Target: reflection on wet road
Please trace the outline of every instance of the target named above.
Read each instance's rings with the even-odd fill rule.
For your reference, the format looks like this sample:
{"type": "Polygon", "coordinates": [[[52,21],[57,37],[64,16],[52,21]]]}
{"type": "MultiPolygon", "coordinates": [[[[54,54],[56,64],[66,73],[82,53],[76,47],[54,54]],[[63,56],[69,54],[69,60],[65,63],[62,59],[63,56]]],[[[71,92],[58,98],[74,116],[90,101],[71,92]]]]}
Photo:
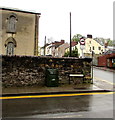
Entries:
{"type": "MultiPolygon", "coordinates": [[[[94,113],[92,115],[95,113],[97,114],[98,111],[98,117],[103,116],[101,115],[112,117],[113,113],[108,111],[112,111],[113,109],[113,99],[112,94],[97,94],[95,95],[86,95],[67,97],[60,97],[44,98],[40,98],[22,99],[13,99],[3,100],[3,117],[23,117],[38,118],[44,116],[45,113],[47,118],[50,115],[58,114],[57,117],[59,117],[61,112],[61,114],[64,113],[68,114],[72,112],[76,113],[76,117],[77,117],[77,113],[78,115],[78,117],[80,117],[79,114],[78,114],[80,112],[81,117],[85,117],[83,113],[85,112],[86,113],[87,111],[87,114],[85,114],[90,116],[90,113],[94,113]],[[103,113],[107,112],[106,113],[106,114],[103,113]]],[[[75,115],[75,114],[73,115],[74,117],[75,115]]]]}

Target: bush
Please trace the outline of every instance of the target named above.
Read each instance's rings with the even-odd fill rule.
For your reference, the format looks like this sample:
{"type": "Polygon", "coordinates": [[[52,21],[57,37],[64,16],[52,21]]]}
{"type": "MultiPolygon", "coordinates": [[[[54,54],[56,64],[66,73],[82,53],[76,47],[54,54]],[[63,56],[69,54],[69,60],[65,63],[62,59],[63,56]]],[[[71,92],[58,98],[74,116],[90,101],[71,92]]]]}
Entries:
{"type": "MultiPolygon", "coordinates": [[[[78,57],[78,52],[77,48],[71,52],[71,57],[78,57]]],[[[70,55],[70,51],[69,51],[65,53],[64,56],[65,57],[69,57],[70,55]]]]}

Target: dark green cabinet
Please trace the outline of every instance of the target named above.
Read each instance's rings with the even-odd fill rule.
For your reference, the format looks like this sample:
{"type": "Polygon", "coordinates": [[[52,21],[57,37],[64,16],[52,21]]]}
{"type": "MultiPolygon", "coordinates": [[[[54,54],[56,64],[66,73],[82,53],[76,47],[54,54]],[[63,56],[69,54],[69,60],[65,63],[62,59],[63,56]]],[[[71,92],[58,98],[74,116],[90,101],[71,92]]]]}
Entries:
{"type": "Polygon", "coordinates": [[[46,75],[45,79],[45,83],[47,87],[58,87],[59,84],[58,71],[57,69],[46,69],[45,77],[46,75]]]}

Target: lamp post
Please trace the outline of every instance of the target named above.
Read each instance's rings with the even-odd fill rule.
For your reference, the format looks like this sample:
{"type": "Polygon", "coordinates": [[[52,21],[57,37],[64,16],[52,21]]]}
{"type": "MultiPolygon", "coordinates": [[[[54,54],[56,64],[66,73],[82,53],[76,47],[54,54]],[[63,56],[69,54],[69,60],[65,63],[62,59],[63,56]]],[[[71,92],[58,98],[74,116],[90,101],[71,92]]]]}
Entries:
{"type": "Polygon", "coordinates": [[[94,51],[92,51],[92,66],[91,64],[92,68],[92,85],[93,83],[93,63],[94,51]]]}
{"type": "Polygon", "coordinates": [[[45,35],[44,46],[44,57],[46,54],[46,37],[45,35]]]}
{"type": "Polygon", "coordinates": [[[71,50],[72,52],[71,47],[71,11],[70,13],[70,56],[68,57],[71,57],[71,50]]]}

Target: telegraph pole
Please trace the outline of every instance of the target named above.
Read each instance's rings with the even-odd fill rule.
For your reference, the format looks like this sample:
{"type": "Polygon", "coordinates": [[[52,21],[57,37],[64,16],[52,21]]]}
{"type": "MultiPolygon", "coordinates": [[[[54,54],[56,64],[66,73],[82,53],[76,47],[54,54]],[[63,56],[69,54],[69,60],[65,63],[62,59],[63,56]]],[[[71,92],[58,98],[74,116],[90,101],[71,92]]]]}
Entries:
{"type": "Polygon", "coordinates": [[[94,51],[92,51],[92,85],[93,83],[93,63],[94,51]]]}
{"type": "Polygon", "coordinates": [[[68,57],[71,57],[71,50],[72,52],[71,47],[71,11],[70,13],[70,56],[68,57]]]}
{"type": "Polygon", "coordinates": [[[44,46],[44,56],[46,55],[45,51],[46,53],[45,47],[46,49],[46,37],[45,35],[44,46]]]}

